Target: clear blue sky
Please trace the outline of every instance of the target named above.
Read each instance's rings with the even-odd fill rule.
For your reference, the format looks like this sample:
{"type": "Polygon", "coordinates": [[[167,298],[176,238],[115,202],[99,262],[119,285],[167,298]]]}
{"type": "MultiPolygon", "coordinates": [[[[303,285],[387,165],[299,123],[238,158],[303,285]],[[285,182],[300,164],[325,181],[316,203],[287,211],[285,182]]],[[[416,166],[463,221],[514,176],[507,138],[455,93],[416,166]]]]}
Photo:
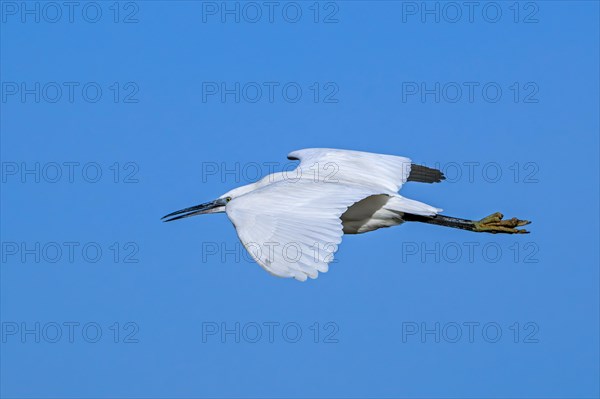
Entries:
{"type": "Polygon", "coordinates": [[[229,14],[219,2],[80,3],[72,9],[59,3],[1,2],[2,142],[1,397],[183,397],[582,397],[598,397],[599,351],[598,189],[599,139],[599,10],[597,2],[479,3],[472,9],[462,3],[381,2],[281,3],[276,5],[228,3],[229,14]],[[527,236],[492,236],[425,225],[407,225],[345,238],[331,271],[305,283],[271,277],[243,254],[235,232],[226,215],[208,215],[165,225],[158,219],[168,212],[214,198],[269,171],[287,168],[286,153],[305,147],[331,147],[397,154],[444,170],[450,179],[440,185],[407,184],[401,194],[444,208],[446,214],[477,219],[496,211],[534,221],[527,236]]]}

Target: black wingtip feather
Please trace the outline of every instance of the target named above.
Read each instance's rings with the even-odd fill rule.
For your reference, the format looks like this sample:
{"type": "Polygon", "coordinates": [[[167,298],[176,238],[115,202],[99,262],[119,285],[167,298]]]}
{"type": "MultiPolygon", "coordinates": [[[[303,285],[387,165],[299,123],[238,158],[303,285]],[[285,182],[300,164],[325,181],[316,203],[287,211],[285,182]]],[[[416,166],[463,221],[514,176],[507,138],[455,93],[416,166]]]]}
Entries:
{"type": "Polygon", "coordinates": [[[411,164],[411,169],[407,181],[410,181],[426,183],[436,183],[446,179],[444,175],[440,170],[420,165],[415,164],[411,164]]]}

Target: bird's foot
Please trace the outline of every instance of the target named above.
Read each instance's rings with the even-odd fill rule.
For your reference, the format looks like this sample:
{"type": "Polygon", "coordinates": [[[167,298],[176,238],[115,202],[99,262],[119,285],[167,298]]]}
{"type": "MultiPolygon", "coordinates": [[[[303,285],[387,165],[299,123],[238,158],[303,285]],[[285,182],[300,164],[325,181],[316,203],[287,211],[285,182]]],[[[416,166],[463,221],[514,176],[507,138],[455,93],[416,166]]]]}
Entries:
{"type": "Polygon", "coordinates": [[[532,223],[530,221],[514,218],[503,220],[503,214],[498,212],[495,213],[484,218],[479,221],[473,222],[474,226],[474,231],[479,232],[497,233],[518,234],[525,234],[529,233],[527,230],[515,228],[532,223]]]}

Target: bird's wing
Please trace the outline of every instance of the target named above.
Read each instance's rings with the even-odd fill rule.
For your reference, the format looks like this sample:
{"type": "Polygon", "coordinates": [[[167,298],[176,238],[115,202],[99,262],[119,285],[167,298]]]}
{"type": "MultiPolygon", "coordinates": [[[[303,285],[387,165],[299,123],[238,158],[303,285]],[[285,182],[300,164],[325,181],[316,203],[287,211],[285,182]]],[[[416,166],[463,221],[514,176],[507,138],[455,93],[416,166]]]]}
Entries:
{"type": "Polygon", "coordinates": [[[232,200],[227,204],[226,212],[236,229],[240,240],[257,263],[270,273],[280,277],[293,277],[298,280],[305,281],[307,277],[316,278],[319,272],[326,272],[342,239],[342,223],[340,217],[351,205],[374,193],[359,186],[325,183],[301,179],[296,181],[286,180],[274,183],[232,200]]]}
{"type": "Polygon", "coordinates": [[[290,171],[287,175],[291,179],[295,177],[317,181],[354,184],[372,188],[379,188],[392,193],[396,193],[409,177],[411,169],[411,159],[403,157],[348,150],[316,148],[293,151],[287,155],[289,160],[300,160],[300,164],[294,172],[290,171]]]}

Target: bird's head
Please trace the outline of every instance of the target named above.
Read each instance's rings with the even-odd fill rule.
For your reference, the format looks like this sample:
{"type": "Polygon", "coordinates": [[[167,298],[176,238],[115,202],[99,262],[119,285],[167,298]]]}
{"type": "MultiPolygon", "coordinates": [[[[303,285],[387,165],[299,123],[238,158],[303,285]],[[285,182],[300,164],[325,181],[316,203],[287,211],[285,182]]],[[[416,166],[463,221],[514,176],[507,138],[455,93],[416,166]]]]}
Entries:
{"type": "Polygon", "coordinates": [[[213,213],[220,213],[225,212],[227,203],[228,203],[233,199],[245,194],[253,189],[252,185],[248,185],[246,186],[238,187],[224,194],[215,200],[190,207],[176,211],[164,216],[162,220],[166,222],[177,220],[197,215],[213,213]]]}

